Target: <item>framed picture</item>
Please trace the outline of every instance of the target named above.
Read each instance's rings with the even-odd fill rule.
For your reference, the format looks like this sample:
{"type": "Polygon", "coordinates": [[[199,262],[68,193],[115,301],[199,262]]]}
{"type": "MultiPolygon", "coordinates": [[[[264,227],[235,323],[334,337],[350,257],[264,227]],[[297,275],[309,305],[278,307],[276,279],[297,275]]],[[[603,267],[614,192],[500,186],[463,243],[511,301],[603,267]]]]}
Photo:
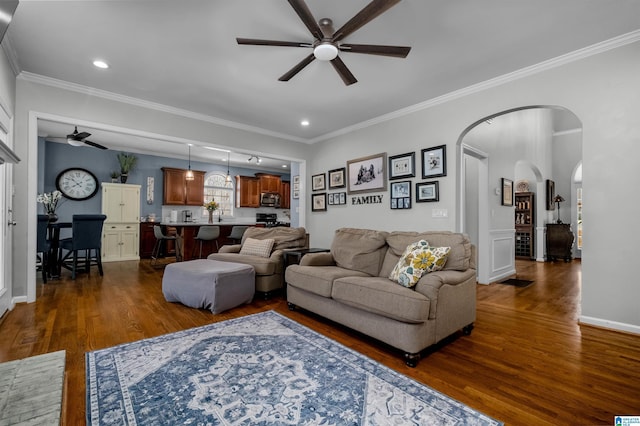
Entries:
{"type": "Polygon", "coordinates": [[[300,181],[300,177],[299,175],[295,175],[294,177],[293,175],[293,181],[294,185],[297,184],[299,185],[300,181]]]}
{"type": "Polygon", "coordinates": [[[312,194],[312,212],[319,211],[326,211],[327,209],[326,197],[327,193],[321,193],[317,194],[312,194]]]}
{"type": "Polygon", "coordinates": [[[295,199],[299,199],[300,194],[299,190],[294,190],[292,194],[292,197],[295,199]]]}
{"type": "Polygon", "coordinates": [[[391,209],[407,209],[411,208],[411,181],[404,181],[400,182],[394,182],[390,184],[391,200],[391,209]]]}
{"type": "Polygon", "coordinates": [[[423,149],[421,152],[422,154],[422,178],[424,179],[436,177],[442,177],[446,176],[446,145],[442,145],[436,147],[423,149]]]}
{"type": "Polygon", "coordinates": [[[509,179],[505,178],[501,178],[502,188],[502,206],[513,206],[513,181],[509,179]]]}
{"type": "Polygon", "coordinates": [[[385,170],[387,158],[386,159],[386,152],[365,157],[347,161],[348,187],[348,194],[354,193],[380,191],[386,191],[386,175],[385,170]]]}
{"type": "Polygon", "coordinates": [[[547,179],[546,182],[546,210],[555,210],[555,205],[553,201],[554,196],[555,192],[555,183],[553,180],[547,179]]]}
{"type": "Polygon", "coordinates": [[[325,190],[326,188],[326,177],[325,173],[320,173],[322,174],[317,174],[312,176],[312,191],[325,190]]]}
{"type": "MultiPolygon", "coordinates": [[[[300,190],[300,185],[299,180],[298,178],[298,182],[295,182],[295,178],[294,176],[294,181],[292,191],[292,196],[294,199],[298,199],[299,198],[300,190]]],[[[297,177],[299,178],[299,176],[295,176],[297,177]]]]}
{"type": "Polygon", "coordinates": [[[435,202],[439,201],[439,181],[431,181],[429,182],[424,182],[416,183],[416,202],[435,202]]]}
{"type": "Polygon", "coordinates": [[[346,187],[345,179],[346,169],[345,167],[337,169],[329,170],[328,175],[329,185],[329,189],[333,189],[342,188],[346,187]]]}
{"type": "Polygon", "coordinates": [[[341,193],[336,193],[334,198],[335,204],[341,205],[345,205],[346,203],[346,192],[339,192],[341,193]]]}
{"type": "Polygon", "coordinates": [[[410,177],[415,177],[415,152],[392,156],[389,157],[389,180],[392,180],[410,177]]]}
{"type": "Polygon", "coordinates": [[[335,204],[334,199],[334,193],[329,193],[328,196],[327,204],[329,205],[333,205],[335,204]]]}

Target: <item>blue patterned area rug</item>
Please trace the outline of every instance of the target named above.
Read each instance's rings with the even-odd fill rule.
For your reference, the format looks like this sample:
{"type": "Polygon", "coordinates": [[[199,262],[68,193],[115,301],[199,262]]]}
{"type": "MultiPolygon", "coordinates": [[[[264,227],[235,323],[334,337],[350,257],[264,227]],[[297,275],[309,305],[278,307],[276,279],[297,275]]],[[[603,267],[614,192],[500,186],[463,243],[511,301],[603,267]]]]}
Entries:
{"type": "Polygon", "coordinates": [[[269,311],[97,351],[86,353],[87,389],[87,424],[92,425],[398,425],[499,425],[502,424],[436,391],[390,369],[273,311],[269,311]]]}

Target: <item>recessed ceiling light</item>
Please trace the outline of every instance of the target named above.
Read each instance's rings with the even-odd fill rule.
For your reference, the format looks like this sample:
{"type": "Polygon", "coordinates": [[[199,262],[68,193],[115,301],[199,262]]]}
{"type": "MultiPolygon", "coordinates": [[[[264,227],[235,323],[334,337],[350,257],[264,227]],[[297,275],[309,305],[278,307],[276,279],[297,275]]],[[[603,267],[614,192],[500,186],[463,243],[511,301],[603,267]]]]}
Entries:
{"type": "Polygon", "coordinates": [[[94,60],[93,63],[94,66],[102,69],[106,69],[110,67],[109,66],[105,61],[99,60],[94,60]]]}
{"type": "Polygon", "coordinates": [[[300,124],[302,125],[300,126],[309,126],[310,124],[311,123],[307,120],[302,120],[300,124]]]}
{"type": "Polygon", "coordinates": [[[283,163],[282,168],[287,168],[288,167],[285,163],[284,165],[283,163]]]}

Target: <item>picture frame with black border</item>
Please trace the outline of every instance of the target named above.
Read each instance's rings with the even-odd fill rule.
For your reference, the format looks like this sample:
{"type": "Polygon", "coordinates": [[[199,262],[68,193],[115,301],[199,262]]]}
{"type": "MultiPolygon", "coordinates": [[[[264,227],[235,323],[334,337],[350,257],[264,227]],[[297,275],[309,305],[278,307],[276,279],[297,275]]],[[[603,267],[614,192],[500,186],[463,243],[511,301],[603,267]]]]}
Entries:
{"type": "Polygon", "coordinates": [[[336,194],[340,196],[339,197],[337,204],[340,205],[346,205],[346,192],[340,192],[336,194]]]}
{"type": "Polygon", "coordinates": [[[547,179],[546,182],[546,210],[551,211],[555,210],[555,204],[553,200],[555,193],[555,183],[553,180],[547,179]]]}
{"type": "Polygon", "coordinates": [[[514,192],[513,180],[506,178],[501,178],[502,192],[502,196],[501,205],[510,207],[513,206],[514,192]]]}
{"type": "Polygon", "coordinates": [[[386,181],[387,153],[380,153],[347,161],[347,181],[348,183],[347,190],[348,194],[368,192],[386,191],[386,181]]]}
{"type": "Polygon", "coordinates": [[[346,187],[346,178],[345,180],[346,172],[346,167],[330,170],[328,172],[328,185],[329,189],[333,189],[344,188],[346,187]]]}
{"type": "Polygon", "coordinates": [[[416,202],[435,202],[439,201],[439,181],[430,181],[426,182],[416,182],[416,202]]]}
{"type": "Polygon", "coordinates": [[[411,152],[403,154],[391,156],[389,158],[389,180],[393,180],[405,178],[410,177],[415,177],[415,152],[411,152]]]}
{"type": "Polygon", "coordinates": [[[319,193],[317,194],[312,194],[311,196],[312,200],[311,204],[312,210],[312,212],[325,211],[327,210],[327,200],[326,193],[319,193]]]}
{"type": "Polygon", "coordinates": [[[334,193],[329,193],[328,195],[327,204],[329,205],[333,205],[335,204],[334,199],[334,193]]]}
{"type": "Polygon", "coordinates": [[[315,191],[326,190],[326,174],[324,173],[319,173],[321,174],[312,175],[312,191],[315,191]]]}
{"type": "Polygon", "coordinates": [[[425,179],[437,177],[443,177],[447,175],[446,166],[446,145],[441,145],[435,147],[422,149],[421,153],[422,157],[422,178],[425,179]]]}
{"type": "Polygon", "coordinates": [[[390,185],[391,199],[391,209],[407,209],[411,208],[411,181],[403,181],[399,182],[392,182],[390,185]]]}

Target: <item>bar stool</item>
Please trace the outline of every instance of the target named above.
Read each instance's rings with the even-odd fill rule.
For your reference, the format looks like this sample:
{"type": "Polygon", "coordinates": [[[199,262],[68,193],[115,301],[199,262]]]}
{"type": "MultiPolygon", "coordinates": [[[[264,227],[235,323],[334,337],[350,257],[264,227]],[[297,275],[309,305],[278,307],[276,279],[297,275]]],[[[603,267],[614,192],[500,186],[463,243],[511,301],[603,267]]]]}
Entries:
{"type": "MultiPolygon", "coordinates": [[[[151,264],[154,265],[156,264],[160,251],[163,242],[168,241],[176,241],[177,237],[175,236],[169,236],[163,234],[161,226],[155,224],[153,228],[156,241],[152,251],[151,260],[151,264]]],[[[176,251],[177,254],[177,248],[176,251]]]]}
{"type": "MultiPolygon", "coordinates": [[[[217,251],[219,249],[218,240],[220,233],[220,226],[202,226],[198,228],[198,232],[194,240],[199,243],[199,253],[198,258],[202,258],[202,246],[204,241],[215,241],[217,251]]],[[[192,255],[192,259],[195,252],[196,246],[194,244],[192,255]]]]}
{"type": "Polygon", "coordinates": [[[244,234],[244,233],[248,227],[249,226],[233,226],[229,235],[227,238],[234,244],[239,244],[241,241],[244,234]]]}

